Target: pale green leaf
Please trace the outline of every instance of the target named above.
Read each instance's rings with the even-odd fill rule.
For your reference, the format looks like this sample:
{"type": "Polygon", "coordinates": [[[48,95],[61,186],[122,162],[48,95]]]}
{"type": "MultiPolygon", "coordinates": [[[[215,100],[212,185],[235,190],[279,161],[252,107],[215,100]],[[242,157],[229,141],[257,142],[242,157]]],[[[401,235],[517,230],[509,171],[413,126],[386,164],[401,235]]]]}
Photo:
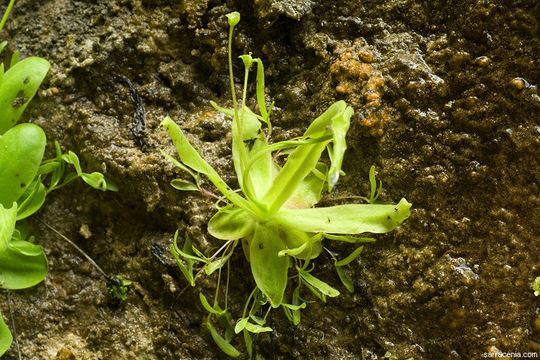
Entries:
{"type": "Polygon", "coordinates": [[[248,355],[250,359],[252,358],[253,348],[253,344],[250,333],[246,330],[244,330],[243,333],[245,346],[248,353],[248,355]]]}
{"type": "Polygon", "coordinates": [[[410,210],[411,204],[406,199],[402,199],[397,205],[361,204],[356,204],[340,205],[331,207],[302,209],[289,209],[283,208],[274,216],[273,221],[292,227],[294,226],[297,230],[309,232],[319,232],[339,234],[358,234],[366,232],[377,233],[384,233],[392,230],[404,221],[410,214],[410,210]]]}
{"type": "Polygon", "coordinates": [[[335,268],[338,275],[342,283],[349,292],[352,293],[354,292],[354,285],[351,279],[345,272],[343,268],[344,267],[338,266],[336,264],[335,268]]]}
{"type": "Polygon", "coordinates": [[[275,179],[272,186],[265,195],[262,202],[268,205],[268,212],[272,214],[278,211],[294,192],[303,179],[315,169],[322,152],[332,138],[331,131],[331,126],[334,119],[340,117],[347,107],[344,101],[339,101],[334,104],[320,116],[312,122],[304,134],[303,139],[319,139],[321,142],[305,145],[300,145],[290,154],[286,163],[275,179]]]}
{"type": "Polygon", "coordinates": [[[377,241],[373,238],[359,237],[340,235],[326,234],[323,235],[326,239],[340,241],[351,243],[362,243],[373,242],[377,241]]]}
{"type": "Polygon", "coordinates": [[[170,182],[170,183],[172,187],[178,190],[183,191],[200,191],[200,190],[197,185],[191,182],[180,179],[175,179],[170,182]]]}
{"type": "Polygon", "coordinates": [[[274,180],[272,186],[266,193],[262,201],[264,204],[268,204],[268,212],[272,214],[278,211],[294,192],[303,179],[314,169],[329,139],[318,143],[298,146],[289,156],[287,161],[274,180]]]}
{"type": "Polygon", "coordinates": [[[257,62],[257,71],[256,88],[257,100],[260,112],[262,116],[268,127],[269,135],[272,131],[272,127],[269,118],[269,113],[266,108],[264,91],[265,93],[264,69],[263,64],[261,60],[257,58],[257,59],[253,60],[257,62]]]}
{"type": "Polygon", "coordinates": [[[346,151],[346,136],[350,123],[350,119],[354,112],[354,111],[349,105],[346,108],[339,112],[337,116],[333,117],[331,128],[333,134],[332,149],[330,158],[331,162],[330,170],[328,172],[328,189],[331,190],[338,180],[345,151],[346,151]]]}
{"type": "Polygon", "coordinates": [[[273,329],[269,327],[264,327],[260,325],[247,322],[245,325],[245,330],[246,330],[252,333],[256,333],[269,332],[273,331],[273,329]]]}
{"type": "Polygon", "coordinates": [[[202,159],[198,152],[191,146],[180,129],[177,124],[172,121],[169,117],[166,117],[161,124],[169,134],[177,150],[182,163],[198,172],[206,175],[210,180],[230,201],[246,210],[256,211],[251,204],[232,190],[220,177],[217,173],[206,161],[202,159]]]}
{"type": "Polygon", "coordinates": [[[258,288],[265,294],[274,308],[280,306],[287,283],[287,274],[289,265],[289,261],[288,257],[282,257],[278,255],[281,250],[285,249],[285,244],[275,226],[270,226],[257,224],[251,241],[250,250],[250,262],[252,273],[258,288]]]}
{"type": "Polygon", "coordinates": [[[363,248],[363,246],[361,246],[356,249],[350,254],[345,258],[341,260],[336,263],[336,266],[343,266],[348,264],[354,260],[362,252],[363,248]]]}
{"type": "Polygon", "coordinates": [[[214,341],[223,352],[229,356],[234,357],[238,357],[240,354],[236,348],[235,348],[226,340],[219,334],[212,324],[211,323],[209,318],[206,325],[209,330],[214,341]]]}
{"type": "Polygon", "coordinates": [[[238,320],[235,326],[234,330],[236,334],[240,333],[245,328],[247,323],[248,323],[249,318],[242,318],[238,320]]]}
{"type": "MultiPolygon", "coordinates": [[[[195,286],[195,279],[193,275],[193,267],[194,261],[193,259],[183,258],[187,265],[187,268],[180,258],[181,252],[178,247],[177,241],[178,235],[178,229],[175,233],[173,242],[170,246],[171,250],[180,269],[185,278],[187,279],[191,286],[195,286]]],[[[190,238],[186,237],[183,249],[184,249],[183,253],[190,255],[194,255],[192,250],[192,246],[190,238]]]]}
{"type": "Polygon", "coordinates": [[[216,260],[210,262],[206,265],[205,272],[208,275],[210,275],[217,270],[223,267],[228,261],[233,253],[233,250],[236,246],[238,242],[234,240],[231,251],[228,252],[227,255],[223,256],[216,260]]]}
{"type": "Polygon", "coordinates": [[[250,164],[246,166],[243,183],[244,185],[243,189],[246,196],[254,201],[260,201],[272,185],[274,174],[275,166],[272,160],[272,156],[271,152],[263,152],[268,146],[265,135],[261,132],[255,141],[252,149],[248,153],[250,164]],[[256,158],[251,161],[256,155],[256,158]]]}
{"type": "Polygon", "coordinates": [[[240,239],[247,236],[253,232],[255,222],[251,215],[250,215],[244,210],[233,205],[229,205],[219,211],[212,217],[208,223],[208,232],[213,236],[219,239],[226,240],[231,240],[240,239]]]}
{"type": "Polygon", "coordinates": [[[203,306],[208,312],[213,314],[219,317],[225,315],[225,311],[218,307],[220,306],[213,307],[210,305],[206,297],[201,293],[199,293],[199,296],[201,303],[203,306]]]}
{"type": "Polygon", "coordinates": [[[307,283],[315,288],[323,294],[327,296],[334,297],[339,296],[340,292],[321,280],[316,278],[308,272],[299,268],[297,268],[298,271],[303,280],[305,280],[307,283]]]}
{"type": "Polygon", "coordinates": [[[283,306],[292,310],[297,311],[295,310],[305,309],[307,305],[306,304],[304,301],[302,304],[298,305],[294,305],[290,304],[282,303],[282,307],[283,306]]]}
{"type": "Polygon", "coordinates": [[[322,250],[322,243],[321,245],[322,236],[318,235],[310,236],[305,232],[296,230],[295,228],[279,225],[278,228],[282,237],[285,241],[287,248],[279,252],[279,256],[289,255],[301,259],[306,260],[316,258],[322,250]]]}
{"type": "Polygon", "coordinates": [[[298,186],[295,191],[288,199],[283,206],[287,208],[310,208],[319,202],[324,184],[326,180],[324,176],[322,178],[317,174],[326,174],[328,170],[327,166],[323,163],[318,162],[314,170],[303,179],[298,186]]]}
{"type": "MultiPolygon", "coordinates": [[[[257,115],[250,109],[247,107],[238,110],[238,116],[242,118],[243,123],[242,136],[242,140],[245,141],[254,139],[258,136],[261,126],[260,122],[257,115]]],[[[218,111],[224,114],[229,116],[234,117],[234,109],[229,109],[221,107],[214,102],[210,101],[211,106],[215,108],[218,111]]]]}

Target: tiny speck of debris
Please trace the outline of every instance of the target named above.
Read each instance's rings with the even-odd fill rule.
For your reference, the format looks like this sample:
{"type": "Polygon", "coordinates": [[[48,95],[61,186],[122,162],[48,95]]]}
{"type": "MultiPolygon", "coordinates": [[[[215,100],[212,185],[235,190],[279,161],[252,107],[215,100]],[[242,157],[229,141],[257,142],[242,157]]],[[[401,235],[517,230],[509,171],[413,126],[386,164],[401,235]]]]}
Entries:
{"type": "Polygon", "coordinates": [[[79,234],[85,238],[85,239],[89,239],[92,235],[92,233],[88,225],[86,224],[82,224],[79,230],[79,234]]]}

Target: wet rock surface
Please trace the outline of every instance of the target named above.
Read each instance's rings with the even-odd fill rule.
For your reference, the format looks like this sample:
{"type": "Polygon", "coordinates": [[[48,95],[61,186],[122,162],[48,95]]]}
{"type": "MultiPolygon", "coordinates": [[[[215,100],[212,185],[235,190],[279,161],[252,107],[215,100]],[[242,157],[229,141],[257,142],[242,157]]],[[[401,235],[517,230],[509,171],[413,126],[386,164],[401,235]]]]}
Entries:
{"type": "MultiPolygon", "coordinates": [[[[28,108],[25,119],[43,126],[50,142],[55,139],[81,156],[86,169],[103,171],[120,185],[119,193],[100,193],[78,183],[52,194],[31,225],[37,241],[45,247],[52,268],[45,282],[31,289],[11,293],[22,356],[27,359],[225,359],[205,327],[206,314],[199,301],[197,292],[212,293],[215,279],[202,279],[196,289],[188,288],[168,249],[175,229],[207,251],[220,243],[206,234],[206,223],[213,213],[213,202],[195,193],[177,193],[168,182],[183,175],[159,154],[158,148],[174,154],[173,145],[158,123],[169,114],[228,183],[235,184],[230,148],[230,121],[213,110],[208,101],[229,104],[226,61],[227,13],[236,9],[243,15],[233,46],[234,55],[251,52],[265,62],[268,98],[277,101],[273,116],[276,141],[300,135],[311,120],[340,98],[355,108],[341,183],[325,200],[368,194],[368,168],[374,163],[384,186],[384,201],[397,201],[403,196],[413,203],[412,216],[400,228],[366,247],[361,257],[347,268],[357,291],[352,295],[340,286],[329,256],[323,253],[317,260],[317,275],[343,292],[338,298],[309,305],[298,328],[290,324],[280,310],[270,318],[276,334],[257,337],[257,351],[266,359],[378,359],[388,350],[399,359],[479,359],[483,353],[540,351],[540,305],[530,286],[540,271],[539,200],[540,100],[537,85],[540,81],[540,7],[533,1],[361,1],[326,2],[261,0],[252,2],[188,1],[42,1],[18,0],[2,35],[24,56],[46,57],[53,65],[40,95],[28,108]],[[105,281],[85,260],[37,219],[50,224],[86,250],[106,271],[135,281],[127,302],[117,305],[107,298],[105,281]],[[145,145],[139,144],[131,129],[134,110],[128,87],[118,76],[126,76],[138,89],[146,110],[145,145]]],[[[232,316],[238,316],[254,283],[240,250],[233,259],[230,299],[232,316]]],[[[352,252],[351,246],[329,243],[325,245],[341,258],[352,252]]],[[[0,293],[2,314],[9,314],[6,293],[0,293]]],[[[17,359],[14,346],[4,358],[17,359]]],[[[236,75],[242,74],[240,61],[236,62],[236,75]]]]}

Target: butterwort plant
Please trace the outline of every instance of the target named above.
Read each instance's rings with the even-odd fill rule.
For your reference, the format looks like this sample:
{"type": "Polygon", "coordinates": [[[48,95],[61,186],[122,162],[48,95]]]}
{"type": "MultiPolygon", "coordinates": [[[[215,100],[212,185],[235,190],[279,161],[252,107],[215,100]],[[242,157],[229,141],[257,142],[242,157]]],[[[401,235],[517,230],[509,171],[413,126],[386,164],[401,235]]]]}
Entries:
{"type": "MultiPolygon", "coordinates": [[[[77,155],[71,151],[63,155],[59,144],[55,141],[56,157],[43,161],[47,141],[44,131],[38,125],[27,123],[17,124],[27,105],[35,95],[50,67],[49,61],[39,57],[29,57],[19,61],[19,54],[16,50],[12,56],[9,64],[0,63],[0,288],[9,289],[21,289],[34,286],[44,279],[48,271],[48,262],[42,247],[33,243],[34,237],[29,235],[29,229],[25,219],[36,212],[43,204],[48,193],[64,186],[79,177],[93,187],[102,190],[116,190],[115,186],[106,180],[101,172],[83,173],[77,155]],[[73,164],[74,171],[66,173],[66,164],[73,164]]],[[[11,346],[12,336],[0,313],[0,357],[11,346]]],[[[11,0],[0,23],[1,30],[15,1],[11,0]]],[[[0,45],[0,54],[7,44],[5,40],[0,45]]]]}
{"type": "MultiPolygon", "coordinates": [[[[248,298],[241,318],[237,319],[234,328],[227,312],[227,289],[225,293],[224,306],[219,305],[219,283],[212,306],[205,295],[200,294],[201,303],[208,312],[207,325],[214,340],[225,353],[234,357],[240,354],[231,343],[233,334],[243,332],[247,350],[251,357],[253,344],[250,333],[273,331],[265,324],[270,309],[281,307],[289,319],[296,325],[300,320],[300,310],[307,306],[302,293],[306,288],[322,300],[339,295],[339,291],[313,275],[313,260],[322,253],[324,239],[359,244],[374,239],[357,236],[366,233],[385,233],[395,228],[409,216],[411,204],[402,198],[397,204],[376,204],[376,184],[372,168],[370,175],[372,192],[367,204],[350,204],[327,207],[315,207],[324,189],[332,191],[343,172],[341,168],[346,146],[346,136],[354,110],[343,101],[336,102],[311,123],[301,138],[273,143],[269,142],[272,131],[270,116],[273,105],[266,106],[264,92],[264,69],[262,61],[249,55],[240,56],[245,68],[243,92],[241,102],[237,104],[233,79],[231,43],[234,28],[241,18],[238,12],[227,14],[229,26],[229,70],[233,109],[223,108],[211,101],[214,108],[232,118],[232,156],[240,192],[231,188],[188,141],[179,126],[167,116],[161,124],[170,136],[177,150],[180,162],[162,151],[164,155],[192,177],[193,181],[173,180],[171,184],[179,190],[210,192],[200,186],[200,176],[205,175],[224,196],[216,203],[217,211],[208,224],[208,233],[225,243],[211,256],[206,256],[194,247],[190,239],[186,239],[181,250],[178,244],[178,232],[175,236],[172,249],[181,270],[192,286],[195,286],[194,263],[204,262],[202,270],[208,275],[216,271],[221,281],[221,269],[227,263],[239,242],[249,263],[256,286],[248,298]],[[249,70],[255,64],[257,68],[256,91],[258,114],[246,107],[246,96],[249,70]],[[329,154],[327,163],[320,161],[325,150],[329,154]],[[219,324],[224,330],[220,333],[214,324],[219,324]],[[287,155],[286,161],[279,162],[282,155],[287,155]],[[261,310],[269,303],[265,313],[261,310]]],[[[348,290],[352,290],[352,282],[341,268],[357,258],[362,249],[361,245],[343,260],[334,260],[339,275],[348,290]]]]}

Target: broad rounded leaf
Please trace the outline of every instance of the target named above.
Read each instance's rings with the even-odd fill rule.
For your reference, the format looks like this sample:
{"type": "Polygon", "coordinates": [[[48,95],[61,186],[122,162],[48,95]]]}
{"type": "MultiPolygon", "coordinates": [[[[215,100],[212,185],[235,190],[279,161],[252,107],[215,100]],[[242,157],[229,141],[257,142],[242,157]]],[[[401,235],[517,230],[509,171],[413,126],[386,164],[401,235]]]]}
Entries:
{"type": "Polygon", "coordinates": [[[8,247],[4,252],[0,254],[0,287],[10,289],[21,289],[30,287],[36,285],[44,279],[48,271],[48,264],[47,259],[43,251],[42,247],[25,241],[11,241],[8,247]]]}
{"type": "Polygon", "coordinates": [[[253,218],[244,210],[234,206],[227,206],[214,215],[210,220],[208,224],[208,232],[213,236],[219,239],[226,240],[232,240],[244,238],[253,232],[254,225],[255,223],[253,218]]]}

